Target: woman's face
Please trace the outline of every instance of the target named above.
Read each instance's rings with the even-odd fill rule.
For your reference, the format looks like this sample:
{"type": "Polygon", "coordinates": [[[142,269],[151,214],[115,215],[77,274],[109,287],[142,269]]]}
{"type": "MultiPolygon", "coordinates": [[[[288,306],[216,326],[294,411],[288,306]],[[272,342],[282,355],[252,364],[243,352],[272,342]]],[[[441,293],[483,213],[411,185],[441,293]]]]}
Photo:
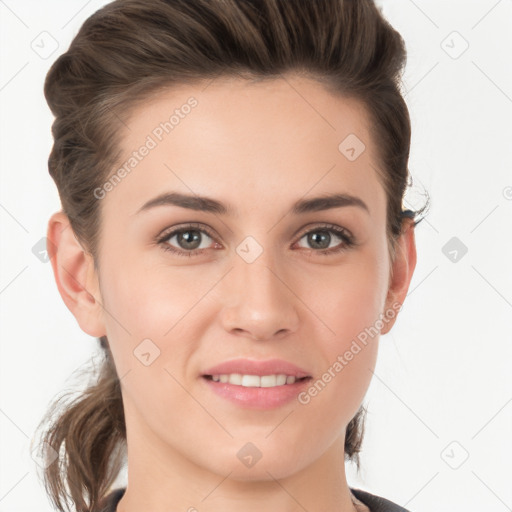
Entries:
{"type": "Polygon", "coordinates": [[[390,300],[390,265],[386,235],[386,195],[375,170],[379,163],[365,112],[359,103],[330,95],[320,84],[298,77],[257,83],[229,79],[166,90],[135,110],[129,120],[121,124],[123,156],[119,161],[117,177],[95,192],[100,202],[102,219],[97,298],[102,305],[99,321],[109,341],[122,387],[130,451],[148,454],[155,460],[188,461],[204,469],[240,480],[279,478],[319,461],[337,441],[342,443],[346,425],[357,411],[367,390],[377,356],[378,331],[387,332],[394,321],[381,322],[384,314],[395,316],[400,305],[390,300]],[[285,367],[255,368],[248,366],[211,371],[212,367],[237,359],[254,361],[281,360],[299,368],[310,378],[293,384],[282,384],[282,377],[263,379],[264,387],[250,387],[259,381],[247,376],[240,386],[236,377],[204,377],[211,374],[294,375],[295,371],[285,367]],[[314,197],[352,196],[351,200],[314,201],[314,197]],[[168,193],[167,201],[150,202],[168,193]]]}

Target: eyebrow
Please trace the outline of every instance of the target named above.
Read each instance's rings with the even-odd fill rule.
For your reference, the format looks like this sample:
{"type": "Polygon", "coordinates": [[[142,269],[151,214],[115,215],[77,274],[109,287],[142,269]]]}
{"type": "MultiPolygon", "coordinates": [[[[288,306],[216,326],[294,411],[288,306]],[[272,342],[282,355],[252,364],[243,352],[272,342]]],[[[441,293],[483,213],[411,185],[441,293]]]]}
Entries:
{"type": "MultiPolygon", "coordinates": [[[[161,206],[176,206],[192,210],[230,216],[234,215],[235,210],[231,205],[227,205],[215,199],[203,196],[189,195],[173,192],[164,193],[146,202],[135,214],[161,206]]],[[[290,211],[294,215],[322,211],[335,208],[351,206],[359,207],[369,213],[369,209],[365,202],[358,197],[348,194],[337,193],[335,194],[328,194],[317,197],[306,199],[301,199],[294,203],[290,211]]]]}

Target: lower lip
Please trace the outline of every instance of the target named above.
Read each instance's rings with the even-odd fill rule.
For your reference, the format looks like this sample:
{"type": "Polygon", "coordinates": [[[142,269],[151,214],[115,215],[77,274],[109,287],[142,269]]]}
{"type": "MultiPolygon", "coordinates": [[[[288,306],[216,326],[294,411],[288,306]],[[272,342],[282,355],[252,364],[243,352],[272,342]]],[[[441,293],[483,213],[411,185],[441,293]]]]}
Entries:
{"type": "Polygon", "coordinates": [[[311,378],[309,378],[290,384],[272,387],[247,387],[214,381],[208,378],[202,377],[202,379],[209,387],[213,392],[243,408],[258,409],[271,409],[279,407],[297,398],[297,396],[303,389],[309,385],[311,378]]]}

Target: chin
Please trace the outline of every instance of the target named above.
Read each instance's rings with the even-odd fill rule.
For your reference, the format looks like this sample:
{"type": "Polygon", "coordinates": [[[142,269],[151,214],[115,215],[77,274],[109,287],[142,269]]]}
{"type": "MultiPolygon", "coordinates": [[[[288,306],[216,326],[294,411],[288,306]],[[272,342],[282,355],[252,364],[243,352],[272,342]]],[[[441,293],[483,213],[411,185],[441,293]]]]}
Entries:
{"type": "Polygon", "coordinates": [[[228,475],[231,480],[240,481],[272,481],[275,479],[287,478],[301,469],[304,462],[296,458],[297,451],[293,450],[283,449],[283,445],[270,448],[264,448],[258,449],[255,445],[248,441],[235,450],[230,452],[214,470],[217,474],[228,475]]]}

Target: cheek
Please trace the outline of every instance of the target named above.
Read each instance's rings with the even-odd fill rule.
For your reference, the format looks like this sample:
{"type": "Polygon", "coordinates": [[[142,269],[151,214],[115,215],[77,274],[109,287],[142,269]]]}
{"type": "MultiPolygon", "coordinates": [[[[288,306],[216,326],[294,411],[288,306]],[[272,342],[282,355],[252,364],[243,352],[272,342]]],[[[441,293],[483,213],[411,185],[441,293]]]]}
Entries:
{"type": "Polygon", "coordinates": [[[299,407],[304,407],[308,417],[318,417],[323,419],[316,426],[316,435],[326,441],[326,446],[340,434],[340,429],[350,421],[358,411],[370,384],[377,358],[379,338],[379,330],[376,326],[379,316],[378,302],[375,297],[375,288],[358,287],[356,292],[351,292],[348,287],[338,296],[338,300],[331,303],[324,317],[335,334],[327,333],[318,344],[318,352],[322,354],[323,366],[311,382],[309,387],[298,397],[299,407]]]}
{"type": "Polygon", "coordinates": [[[314,410],[314,413],[330,415],[330,424],[345,424],[353,417],[360,405],[368,388],[376,362],[384,301],[387,289],[387,277],[385,266],[369,253],[357,263],[346,267],[333,274],[328,286],[319,287],[317,292],[309,295],[312,304],[320,304],[318,317],[323,324],[316,337],[320,340],[317,348],[322,352],[324,365],[301,402],[314,410]]]}
{"type": "Polygon", "coordinates": [[[187,316],[215,282],[211,273],[200,276],[193,266],[174,268],[163,265],[146,265],[142,259],[120,259],[120,265],[111,263],[103,274],[102,285],[102,296],[106,312],[106,322],[116,329],[132,337],[152,337],[167,340],[176,328],[181,328],[189,323],[187,316]]]}
{"type": "Polygon", "coordinates": [[[147,422],[169,428],[168,436],[176,428],[175,434],[179,433],[179,422],[175,425],[171,420],[173,411],[179,410],[180,414],[194,414],[194,403],[180,384],[186,385],[187,362],[197,348],[197,340],[201,339],[190,330],[194,327],[187,314],[193,317],[193,308],[201,291],[176,280],[165,279],[165,272],[134,269],[125,272],[119,267],[104,282],[105,290],[104,305],[107,312],[107,333],[116,367],[122,385],[124,406],[129,417],[139,417],[141,423],[147,422]]]}
{"type": "Polygon", "coordinates": [[[205,323],[205,301],[200,300],[215,283],[212,275],[198,276],[192,267],[175,269],[143,265],[135,260],[124,259],[120,265],[109,264],[102,280],[102,294],[108,337],[119,377],[134,401],[140,401],[140,407],[143,411],[155,397],[155,404],[162,403],[160,398],[168,397],[171,389],[174,402],[178,405],[186,407],[186,395],[182,404],[178,382],[184,382],[190,377],[187,373],[188,363],[198,349],[205,323]]]}
{"type": "Polygon", "coordinates": [[[330,328],[330,332],[328,332],[339,348],[357,336],[367,328],[375,325],[383,309],[387,292],[387,272],[386,261],[382,260],[381,254],[366,251],[346,265],[341,265],[336,272],[331,272],[324,284],[318,287],[315,294],[313,286],[308,296],[312,304],[319,305],[318,309],[319,315],[330,328]]]}

